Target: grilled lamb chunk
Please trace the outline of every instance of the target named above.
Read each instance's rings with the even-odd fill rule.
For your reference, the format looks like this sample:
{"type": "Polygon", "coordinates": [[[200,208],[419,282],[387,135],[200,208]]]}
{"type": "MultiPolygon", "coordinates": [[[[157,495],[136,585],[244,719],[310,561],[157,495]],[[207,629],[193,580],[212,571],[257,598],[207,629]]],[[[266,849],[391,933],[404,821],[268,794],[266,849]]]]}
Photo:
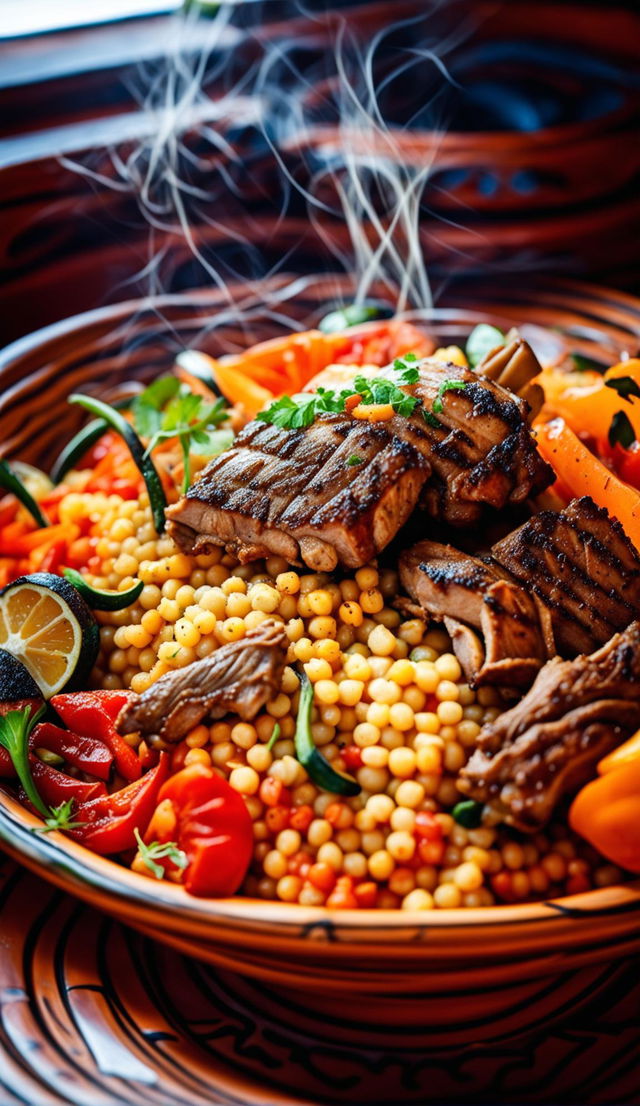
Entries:
{"type": "Polygon", "coordinates": [[[215,720],[232,711],[245,721],[254,718],[265,703],[277,693],[284,669],[287,640],[284,627],[270,618],[247,633],[243,639],[223,646],[205,658],[164,675],[143,693],[132,698],[119,714],[115,727],[123,734],[139,732],[152,744],[177,742],[204,719],[215,720]]]}
{"type": "Polygon", "coordinates": [[[555,658],[545,665],[527,695],[514,707],[483,728],[477,740],[477,747],[458,778],[458,787],[465,794],[487,805],[505,821],[524,831],[536,831],[547,822],[560,799],[574,792],[592,776],[598,760],[640,728],[640,623],[634,622],[595,653],[568,661],[555,658]]]}
{"type": "Polygon", "coordinates": [[[608,641],[612,634],[625,628],[632,620],[640,617],[640,558],[618,522],[584,496],[560,512],[543,511],[492,547],[492,555],[502,568],[538,598],[549,609],[557,650],[564,655],[588,652],[608,641]]]}
{"type": "MultiPolygon", "coordinates": [[[[292,563],[304,562],[315,570],[330,571],[339,564],[355,569],[380,553],[407,520],[425,489],[424,505],[433,516],[453,524],[468,525],[478,519],[485,505],[497,508],[519,502],[547,486],[553,475],[538,453],[526,426],[526,404],[490,381],[484,381],[469,370],[426,359],[417,363],[421,380],[402,389],[422,401],[409,418],[397,414],[387,422],[367,423],[346,414],[322,414],[308,428],[288,430],[255,421],[244,428],[232,449],[213,459],[184,497],[167,512],[169,531],[184,548],[198,553],[220,544],[244,563],[276,552],[292,563]],[[465,389],[445,391],[436,426],[424,420],[423,411],[431,411],[442,384],[456,379],[465,389]],[[363,459],[358,465],[348,463],[354,455],[363,459]]],[[[379,374],[393,380],[398,374],[389,368],[379,374]]]]}
{"type": "Polygon", "coordinates": [[[528,688],[549,655],[535,601],[524,589],[506,578],[498,566],[464,554],[450,546],[424,540],[401,555],[399,563],[400,580],[403,587],[422,609],[438,619],[442,619],[451,634],[454,650],[470,683],[477,687],[488,683],[506,687],[528,688]],[[471,627],[481,632],[475,635],[471,627]]]}

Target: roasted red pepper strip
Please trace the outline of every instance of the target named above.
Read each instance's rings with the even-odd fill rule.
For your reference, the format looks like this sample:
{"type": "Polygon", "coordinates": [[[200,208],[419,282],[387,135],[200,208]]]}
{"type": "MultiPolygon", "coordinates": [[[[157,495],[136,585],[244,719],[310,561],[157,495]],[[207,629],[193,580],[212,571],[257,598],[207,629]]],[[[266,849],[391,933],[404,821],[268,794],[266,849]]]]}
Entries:
{"type": "MultiPolygon", "coordinates": [[[[48,722],[37,724],[29,736],[29,745],[31,750],[43,748],[62,757],[68,764],[101,780],[107,780],[114,760],[113,754],[102,741],[76,734],[48,722]]],[[[11,778],[15,773],[9,754],[0,747],[0,777],[11,778]]]]}
{"type": "Polygon", "coordinates": [[[74,839],[100,855],[109,855],[133,848],[136,844],[134,830],[144,834],[158,800],[158,793],[168,774],[169,759],[166,753],[162,753],[157,766],[140,779],[111,794],[107,794],[78,805],[73,812],[74,820],[84,822],[82,826],[69,832],[74,839]]]}
{"type": "Polygon", "coordinates": [[[36,756],[30,756],[30,767],[37,791],[44,803],[50,807],[57,806],[69,799],[74,799],[73,812],[74,819],[76,810],[80,810],[85,802],[92,801],[107,795],[106,788],[102,781],[85,782],[69,775],[41,761],[36,756]]]}
{"type": "Polygon", "coordinates": [[[129,693],[125,691],[103,691],[97,690],[56,695],[51,700],[51,704],[68,727],[75,732],[88,737],[99,738],[113,752],[117,772],[126,780],[131,781],[139,779],[141,775],[141,767],[140,760],[136,753],[117,732],[114,723],[118,715],[129,699],[129,693]]]}
{"type": "MultiPolygon", "coordinates": [[[[184,874],[184,887],[193,895],[215,897],[231,896],[238,890],[247,872],[253,852],[253,832],[251,819],[243,799],[226,781],[204,765],[193,764],[174,775],[163,786],[158,797],[159,803],[170,799],[176,818],[175,826],[165,840],[175,840],[179,848],[185,852],[189,862],[184,874]]],[[[149,828],[147,844],[154,838],[153,822],[149,828]]]]}

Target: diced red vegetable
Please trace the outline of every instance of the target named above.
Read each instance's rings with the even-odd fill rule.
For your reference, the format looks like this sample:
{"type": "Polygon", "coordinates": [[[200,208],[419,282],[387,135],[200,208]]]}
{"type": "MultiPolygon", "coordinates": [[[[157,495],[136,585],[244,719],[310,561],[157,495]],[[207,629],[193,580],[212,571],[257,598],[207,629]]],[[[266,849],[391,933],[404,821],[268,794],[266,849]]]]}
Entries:
{"type": "MultiPolygon", "coordinates": [[[[225,897],[234,894],[242,884],[251,860],[253,849],[253,832],[251,819],[243,799],[228,783],[211,769],[201,764],[193,764],[174,775],[163,785],[158,797],[159,803],[170,799],[176,818],[175,826],[165,840],[175,840],[179,848],[185,852],[189,862],[184,874],[184,887],[194,896],[225,897]]],[[[153,840],[153,822],[149,828],[147,844],[153,840]]]]}
{"type": "Polygon", "coordinates": [[[113,754],[117,771],[125,780],[132,781],[139,779],[141,775],[141,766],[139,757],[116,730],[114,723],[120,711],[130,699],[130,693],[125,691],[94,691],[59,694],[51,699],[52,706],[71,730],[84,736],[100,738],[113,754]]]}
{"type": "MultiPolygon", "coordinates": [[[[113,754],[102,741],[76,734],[48,722],[44,722],[35,726],[29,737],[29,745],[31,750],[43,748],[64,758],[66,762],[79,770],[103,780],[108,779],[114,759],[113,754]]],[[[15,774],[11,760],[7,751],[0,747],[0,777],[12,778],[15,774]]],[[[30,700],[19,703],[10,705],[16,710],[30,704],[30,700]]]]}
{"type": "Polygon", "coordinates": [[[168,774],[169,762],[167,754],[161,753],[158,765],[142,777],[116,792],[100,796],[78,806],[74,813],[74,819],[85,823],[76,829],[69,831],[73,838],[98,854],[110,855],[134,848],[136,844],[134,830],[144,833],[158,801],[158,793],[168,774]]]}

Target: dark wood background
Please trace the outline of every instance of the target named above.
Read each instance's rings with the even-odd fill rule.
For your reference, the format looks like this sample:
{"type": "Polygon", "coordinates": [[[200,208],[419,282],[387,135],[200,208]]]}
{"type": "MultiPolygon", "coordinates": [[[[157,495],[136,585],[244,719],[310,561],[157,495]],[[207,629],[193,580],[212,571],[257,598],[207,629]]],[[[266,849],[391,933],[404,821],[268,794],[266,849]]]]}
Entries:
{"type": "MultiPolygon", "coordinates": [[[[438,70],[429,62],[388,87],[383,106],[393,134],[393,156],[418,167],[436,157],[421,209],[421,239],[435,293],[452,273],[513,274],[523,280],[529,272],[570,273],[629,288],[639,287],[640,175],[640,11],[636,3],[578,3],[524,0],[455,0],[445,5],[414,0],[344,5],[333,12],[299,16],[283,1],[261,4],[250,1],[242,4],[212,49],[205,46],[212,30],[203,19],[178,28],[174,17],[149,18],[0,42],[0,342],[4,343],[57,319],[104,304],[154,292],[207,286],[210,264],[225,278],[266,273],[278,266],[306,272],[335,267],[335,258],[318,240],[300,193],[289,187],[263,132],[275,105],[244,78],[276,42],[294,60],[301,78],[282,67],[282,89],[293,98],[305,94],[307,117],[316,129],[288,136],[279,153],[294,179],[306,186],[320,157],[325,164],[337,142],[333,42],[343,19],[355,41],[365,44],[393,20],[407,23],[388,36],[379,56],[381,71],[412,46],[434,51],[452,72],[462,71],[472,93],[495,95],[501,81],[538,80],[541,119],[548,99],[552,109],[548,126],[485,131],[473,112],[480,100],[441,108],[442,129],[434,136],[431,118],[416,110],[421,97],[438,105],[438,70]],[[167,81],[167,49],[180,36],[182,61],[193,71],[202,61],[204,95],[180,117],[178,172],[196,193],[182,196],[196,251],[187,240],[166,182],[167,157],[154,176],[149,164],[162,115],[146,112],[141,102],[152,88],[160,97],[167,81]],[[158,225],[151,229],[140,194],[144,178],[151,179],[151,203],[158,225]],[[224,143],[220,151],[205,132],[208,125],[224,143]],[[596,91],[602,100],[588,107],[596,91]]],[[[323,215],[327,233],[348,260],[349,242],[340,217],[323,215]]]]}

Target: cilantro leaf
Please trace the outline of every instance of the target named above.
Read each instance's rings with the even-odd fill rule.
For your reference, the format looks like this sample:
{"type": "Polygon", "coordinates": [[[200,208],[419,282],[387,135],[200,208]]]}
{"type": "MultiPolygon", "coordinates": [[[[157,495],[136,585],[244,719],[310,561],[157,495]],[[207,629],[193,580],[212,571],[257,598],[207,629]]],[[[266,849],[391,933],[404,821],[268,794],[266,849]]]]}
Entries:
{"type": "Polygon", "coordinates": [[[614,414],[608,433],[608,441],[611,446],[618,444],[624,449],[629,449],[636,440],[635,431],[628,417],[622,410],[614,414]]]}
{"type": "Polygon", "coordinates": [[[605,386],[614,390],[623,399],[631,403],[633,398],[640,398],[640,388],[634,378],[622,376],[605,381],[605,386]]]}
{"type": "Polygon", "coordinates": [[[30,802],[44,818],[49,817],[49,810],[39,795],[34,782],[29,762],[29,737],[32,730],[44,712],[46,707],[42,705],[34,714],[30,705],[21,710],[13,710],[0,717],[0,745],[8,752],[17,776],[30,802]]]}
{"type": "Polygon", "coordinates": [[[271,424],[283,429],[297,429],[311,425],[315,418],[317,401],[315,395],[311,394],[292,397],[285,395],[276,400],[267,408],[256,416],[257,420],[271,424]]]}
{"type": "Polygon", "coordinates": [[[422,413],[424,421],[431,427],[435,429],[444,429],[443,424],[438,420],[436,416],[430,412],[423,409],[422,413]]]}
{"type": "Polygon", "coordinates": [[[189,862],[186,853],[179,848],[176,842],[167,842],[163,843],[155,841],[148,844],[144,843],[136,826],[134,832],[140,858],[145,865],[154,875],[159,880],[165,876],[165,870],[163,866],[157,863],[157,859],[170,859],[174,866],[181,870],[185,869],[189,862]]]}
{"type": "Polygon", "coordinates": [[[147,440],[146,456],[162,441],[177,438],[182,452],[183,466],[182,493],[186,492],[190,482],[190,451],[211,456],[229,446],[220,444],[212,435],[227,418],[226,403],[222,398],[211,404],[172,375],[159,377],[132,402],[132,410],[136,431],[147,440]],[[200,448],[193,449],[194,440],[200,448]]]}
{"type": "Polygon", "coordinates": [[[356,466],[362,464],[363,458],[356,454],[353,454],[347,459],[346,464],[349,466],[356,466]]]}
{"type": "Polygon", "coordinates": [[[73,796],[57,806],[52,806],[49,812],[49,816],[44,818],[44,826],[37,829],[36,832],[45,833],[51,832],[57,830],[63,832],[79,828],[85,824],[85,821],[72,820],[72,812],[74,801],[73,796]]]}
{"type": "Polygon", "coordinates": [[[455,390],[465,390],[467,386],[466,382],[458,380],[446,379],[439,387],[438,392],[432,407],[433,412],[438,414],[443,411],[443,397],[448,391],[455,390]]]}
{"type": "Polygon", "coordinates": [[[396,358],[393,363],[393,368],[399,375],[399,382],[406,385],[417,383],[419,379],[419,372],[415,365],[418,359],[416,355],[412,353],[408,353],[401,358],[396,358]]]}

